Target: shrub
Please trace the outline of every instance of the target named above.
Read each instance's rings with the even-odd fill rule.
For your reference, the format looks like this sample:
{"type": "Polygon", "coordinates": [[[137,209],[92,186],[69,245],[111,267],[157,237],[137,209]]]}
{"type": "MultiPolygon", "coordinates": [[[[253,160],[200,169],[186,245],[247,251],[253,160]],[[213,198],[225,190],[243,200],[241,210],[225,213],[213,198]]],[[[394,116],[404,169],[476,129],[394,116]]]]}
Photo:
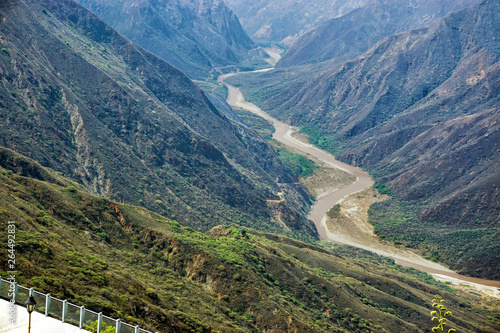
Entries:
{"type": "Polygon", "coordinates": [[[68,192],[75,193],[77,192],[77,189],[73,186],[67,186],[65,190],[68,192]]]}

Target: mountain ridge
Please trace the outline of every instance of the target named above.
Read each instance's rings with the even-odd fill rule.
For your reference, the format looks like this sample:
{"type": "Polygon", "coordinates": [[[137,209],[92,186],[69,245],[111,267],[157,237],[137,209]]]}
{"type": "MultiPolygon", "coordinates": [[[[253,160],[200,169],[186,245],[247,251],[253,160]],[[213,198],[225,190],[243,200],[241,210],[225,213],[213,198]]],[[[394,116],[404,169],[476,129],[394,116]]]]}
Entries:
{"type": "Polygon", "coordinates": [[[368,50],[371,46],[384,37],[406,31],[424,27],[437,19],[450,13],[481,2],[481,0],[450,1],[437,1],[433,0],[416,2],[410,1],[394,0],[390,1],[372,1],[340,17],[332,19],[298,37],[277,64],[276,67],[283,67],[321,62],[333,59],[340,63],[352,59],[368,50]]]}
{"type": "Polygon", "coordinates": [[[215,108],[203,92],[182,73],[162,60],[127,40],[91,13],[73,1],[32,0],[5,4],[0,9],[4,21],[0,29],[3,50],[0,54],[0,70],[4,78],[0,90],[1,144],[22,153],[74,178],[97,194],[148,207],[199,229],[207,230],[223,221],[275,228],[288,232],[304,228],[304,237],[315,236],[314,226],[305,217],[305,210],[310,203],[309,195],[297,182],[295,177],[263,139],[243,126],[231,121],[215,108]],[[285,227],[276,215],[276,207],[266,207],[266,200],[277,197],[277,191],[285,191],[289,200],[278,207],[278,212],[289,217],[285,227]]]}
{"type": "Polygon", "coordinates": [[[302,1],[286,0],[281,0],[270,3],[266,0],[251,1],[239,0],[226,0],[227,3],[238,16],[240,19],[244,28],[254,40],[265,43],[278,43],[289,45],[297,36],[306,31],[331,18],[343,15],[358,7],[371,1],[369,0],[358,0],[354,1],[338,0],[333,1],[325,0],[302,1]]]}

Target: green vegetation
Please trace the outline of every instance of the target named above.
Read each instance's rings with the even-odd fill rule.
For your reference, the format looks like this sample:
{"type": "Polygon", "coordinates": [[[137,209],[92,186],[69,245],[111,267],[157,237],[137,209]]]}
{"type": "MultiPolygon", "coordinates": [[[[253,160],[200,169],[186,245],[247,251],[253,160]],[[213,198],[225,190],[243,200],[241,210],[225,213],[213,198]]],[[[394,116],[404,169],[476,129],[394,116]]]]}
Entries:
{"type": "Polygon", "coordinates": [[[204,81],[198,80],[193,80],[196,84],[206,92],[216,94],[218,94],[224,97],[225,100],[226,98],[227,100],[228,92],[227,86],[218,81],[214,78],[215,79],[208,79],[204,81]]]}
{"type": "Polygon", "coordinates": [[[301,127],[300,132],[308,135],[310,143],[318,147],[327,151],[336,157],[338,157],[339,153],[342,151],[343,145],[336,140],[331,134],[322,134],[322,131],[317,127],[313,125],[305,125],[301,127]]]}
{"type": "Polygon", "coordinates": [[[386,187],[386,185],[382,183],[378,182],[373,186],[380,194],[385,195],[391,195],[392,193],[390,189],[386,187]]]}
{"type": "Polygon", "coordinates": [[[335,219],[339,217],[341,213],[340,212],[340,208],[341,210],[340,204],[336,204],[327,212],[327,216],[331,218],[331,219],[335,219]]]}
{"type": "Polygon", "coordinates": [[[77,190],[75,187],[76,186],[67,186],[65,190],[69,192],[75,193],[77,190]]]}
{"type": "Polygon", "coordinates": [[[248,58],[242,61],[238,66],[238,68],[242,71],[251,71],[270,67],[270,66],[260,55],[256,55],[251,58],[248,58]]]}
{"type": "MultiPolygon", "coordinates": [[[[103,322],[101,325],[101,327],[100,332],[105,333],[116,333],[116,327],[112,326],[108,326],[107,324],[103,322]]],[[[98,321],[95,321],[90,324],[92,325],[87,325],[85,328],[85,330],[95,333],[97,333],[97,331],[98,321]]]]}
{"type": "Polygon", "coordinates": [[[313,174],[314,170],[318,167],[313,161],[301,155],[293,153],[281,148],[278,148],[278,153],[281,159],[283,159],[290,167],[296,176],[299,177],[305,178],[313,174]]]}
{"type": "Polygon", "coordinates": [[[270,122],[265,119],[250,112],[237,109],[233,110],[243,122],[245,124],[259,133],[266,141],[272,141],[272,136],[274,132],[274,126],[270,122]]]}
{"type": "MultiPolygon", "coordinates": [[[[115,200],[141,206],[205,233],[219,224],[240,225],[268,231],[288,233],[302,239],[316,237],[303,210],[294,208],[307,206],[310,197],[290,186],[292,194],[282,205],[286,210],[297,212],[292,226],[287,219],[280,220],[264,202],[280,189],[276,179],[289,180],[294,176],[263,140],[245,126],[227,120],[201,90],[182,73],[158,57],[139,48],[125,39],[90,12],[77,10],[75,6],[61,6],[57,0],[44,0],[43,4],[50,15],[36,15],[43,10],[39,3],[21,3],[16,10],[8,6],[3,14],[11,19],[0,27],[0,32],[9,42],[9,50],[17,50],[25,67],[22,71],[0,51],[2,75],[6,77],[24,77],[27,86],[11,85],[4,81],[3,89],[9,92],[0,109],[0,118],[11,118],[11,125],[0,127],[0,137],[13,138],[5,144],[66,175],[74,174],[74,170],[93,165],[83,181],[92,190],[115,200]],[[83,132],[74,131],[71,118],[81,117],[86,139],[82,141],[83,132]],[[37,106],[20,98],[27,89],[32,91],[32,97],[38,101],[37,106]],[[23,76],[30,72],[44,82],[40,84],[23,76]],[[73,115],[67,112],[68,105],[76,106],[73,115]],[[55,77],[51,68],[58,68],[61,76],[55,77]],[[79,148],[89,152],[84,156],[78,153],[79,148]],[[33,40],[28,45],[22,40],[33,40]],[[66,53],[61,61],[60,52],[66,53]]],[[[67,193],[78,197],[80,190],[78,186],[69,185],[67,193]]],[[[205,84],[215,90],[223,87],[214,80],[205,84]]],[[[99,237],[106,242],[112,239],[108,232],[100,232],[99,237]]]]}
{"type": "MultiPolygon", "coordinates": [[[[342,64],[341,56],[333,62],[316,62],[323,56],[329,57],[339,55],[350,48],[330,49],[321,42],[315,46],[325,52],[322,56],[312,50],[315,43],[298,39],[274,71],[230,78],[228,82],[239,85],[246,98],[280,120],[303,128],[313,143],[331,152],[344,162],[351,162],[370,170],[376,181],[390,183],[390,190],[381,184],[376,185],[380,192],[393,196],[411,217],[401,221],[398,206],[395,216],[391,216],[392,208],[379,204],[384,210],[384,218],[374,217],[379,236],[391,239],[394,243],[419,248],[431,259],[445,263],[464,274],[496,280],[500,279],[500,235],[498,207],[499,151],[496,136],[499,131],[498,110],[490,105],[497,105],[496,95],[480,95],[460,83],[465,77],[460,68],[467,67],[479,50],[488,49],[488,53],[497,54],[498,42],[489,37],[489,31],[497,30],[498,18],[488,13],[499,12],[499,1],[485,1],[477,5],[443,18],[434,30],[419,34],[408,32],[394,36],[375,52],[367,52],[361,57],[342,64]],[[401,40],[413,40],[415,48],[399,48],[401,40]],[[414,65],[411,70],[397,65],[400,59],[405,59],[414,65]],[[447,87],[444,95],[431,93],[443,85],[447,87]],[[457,34],[446,29],[449,24],[460,28],[457,34]],[[476,31],[477,39],[467,39],[468,31],[476,31]],[[291,66],[300,64],[311,59],[311,65],[291,66]],[[447,36],[435,43],[435,36],[447,36]],[[428,63],[436,64],[430,69],[428,63]],[[464,105],[475,105],[471,109],[464,105]]],[[[331,43],[341,42],[343,34],[333,34],[331,29],[345,28],[339,22],[324,27],[305,37],[320,40],[331,37],[331,43]]],[[[491,83],[484,76],[473,83],[478,87],[488,87],[491,83]]],[[[353,32],[360,27],[355,24],[353,32]]]]}

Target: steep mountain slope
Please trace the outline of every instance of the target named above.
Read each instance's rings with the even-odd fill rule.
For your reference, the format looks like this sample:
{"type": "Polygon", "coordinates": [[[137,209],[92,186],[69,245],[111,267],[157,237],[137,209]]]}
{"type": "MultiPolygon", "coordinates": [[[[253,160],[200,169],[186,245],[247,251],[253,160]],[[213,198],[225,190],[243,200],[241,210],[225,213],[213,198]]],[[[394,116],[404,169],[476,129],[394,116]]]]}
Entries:
{"type": "Polygon", "coordinates": [[[289,169],[283,166],[275,152],[256,134],[226,118],[185,75],[167,63],[125,39],[93,14],[71,0],[26,0],[0,3],[0,29],[0,143],[73,178],[97,194],[144,206],[204,231],[221,223],[236,223],[274,230],[294,231],[315,237],[315,227],[304,217],[309,198],[289,169]],[[277,192],[283,190],[287,193],[287,201],[280,205],[269,205],[267,199],[278,199],[277,192]]]}
{"type": "MultiPolygon", "coordinates": [[[[485,0],[482,4],[454,13],[425,28],[387,37],[356,59],[339,65],[327,62],[298,69],[286,69],[264,74],[250,83],[260,88],[249,96],[259,96],[255,101],[278,118],[302,126],[326,148],[337,152],[341,159],[369,168],[377,178],[388,185],[399,200],[404,200],[418,228],[425,227],[419,237],[412,238],[405,223],[392,220],[391,237],[397,239],[413,239],[409,245],[416,246],[425,242],[445,253],[444,260],[454,267],[475,275],[500,279],[499,265],[491,265],[488,272],[481,262],[498,260],[499,246],[499,187],[498,110],[500,103],[500,44],[498,40],[500,3],[485,0]],[[458,254],[468,263],[457,262],[450,248],[466,239],[472,246],[458,254]],[[444,235],[440,242],[437,235],[444,235]]],[[[384,218],[391,216],[389,210],[384,218]]]]}
{"type": "Polygon", "coordinates": [[[273,1],[265,0],[248,1],[246,0],[225,0],[229,7],[234,11],[241,21],[244,28],[254,40],[264,42],[281,42],[288,44],[296,37],[302,33],[315,27],[329,19],[343,15],[358,7],[370,1],[370,0],[280,0],[273,1]]]}
{"type": "Polygon", "coordinates": [[[437,19],[450,13],[481,2],[481,0],[428,0],[424,1],[402,0],[393,0],[389,1],[372,1],[339,18],[332,19],[300,36],[287,51],[283,57],[278,63],[276,67],[315,63],[335,59],[339,62],[350,60],[363,53],[382,38],[393,34],[424,27],[437,19]]]}
{"type": "Polygon", "coordinates": [[[207,78],[215,67],[237,67],[262,66],[266,65],[256,44],[250,39],[242,28],[238,19],[222,0],[121,0],[117,1],[95,0],[79,0],[77,1],[95,13],[111,26],[134,42],[155,54],[180,69],[191,77],[198,78],[207,78]]]}
{"type": "MultiPolygon", "coordinates": [[[[471,305],[474,296],[459,296],[451,294],[449,287],[416,270],[402,268],[387,259],[346,248],[335,248],[333,252],[281,236],[230,227],[216,227],[204,235],[142,208],[122,204],[89,194],[83,187],[9,150],[0,147],[0,228],[7,229],[7,221],[16,221],[16,269],[19,273],[18,282],[105,314],[159,332],[337,332],[427,332],[432,323],[429,316],[430,301],[437,292],[445,298],[447,306],[453,313],[448,324],[462,332],[497,332],[499,324],[485,318],[495,314],[471,305]]],[[[7,258],[7,233],[0,235],[0,258],[7,258]]],[[[7,261],[0,261],[0,275],[7,276],[7,261]]],[[[3,282],[1,296],[5,297],[7,288],[3,282]]]]}

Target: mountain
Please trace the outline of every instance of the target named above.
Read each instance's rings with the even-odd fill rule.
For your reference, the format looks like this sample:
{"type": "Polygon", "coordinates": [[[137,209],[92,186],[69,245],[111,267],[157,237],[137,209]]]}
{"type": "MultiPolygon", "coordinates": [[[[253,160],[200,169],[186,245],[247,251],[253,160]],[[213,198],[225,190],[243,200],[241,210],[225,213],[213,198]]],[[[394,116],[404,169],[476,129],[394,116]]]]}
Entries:
{"type": "MultiPolygon", "coordinates": [[[[174,221],[139,207],[123,204],[90,194],[83,186],[13,151],[0,147],[0,229],[7,230],[7,221],[15,221],[17,282],[106,315],[149,330],[161,332],[312,332],[424,332],[433,325],[428,311],[434,294],[442,295],[451,314],[448,324],[463,333],[498,332],[499,326],[495,321],[494,312],[479,306],[477,297],[467,292],[454,291],[425,273],[395,265],[392,260],[345,247],[321,248],[282,236],[241,228],[218,226],[206,233],[199,233],[174,221]]],[[[0,237],[0,258],[8,257],[7,237],[0,237]]],[[[4,278],[9,270],[6,259],[0,262],[0,273],[4,278]]],[[[90,325],[93,318],[86,316],[86,325],[90,325]]],[[[74,318],[71,311],[66,319],[71,322],[74,318]]]]}
{"type": "Polygon", "coordinates": [[[496,1],[485,1],[480,4],[454,13],[423,28],[386,37],[354,60],[339,64],[333,60],[299,68],[286,68],[262,74],[252,79],[245,77],[233,79],[234,84],[258,87],[252,91],[247,90],[247,95],[263,108],[278,118],[300,126],[325,148],[337,153],[340,159],[367,168],[379,181],[387,185],[401,205],[397,207],[387,203],[374,205],[377,218],[372,222],[380,228],[378,233],[433,254],[429,257],[439,258],[464,273],[498,279],[500,275],[498,267],[499,240],[500,160],[498,145],[499,141],[500,71],[500,44],[498,40],[500,4],[496,1]]]}
{"type": "Polygon", "coordinates": [[[377,42],[387,36],[406,31],[424,27],[437,19],[450,13],[481,2],[480,0],[464,0],[460,1],[452,0],[429,0],[416,2],[411,0],[393,0],[389,1],[372,1],[340,17],[332,19],[313,29],[303,34],[292,44],[283,57],[278,63],[276,67],[298,65],[321,62],[332,59],[342,62],[353,59],[366,51],[377,42]]]}
{"type": "Polygon", "coordinates": [[[295,233],[314,238],[317,234],[313,224],[305,216],[311,197],[270,146],[253,131],[228,119],[213,105],[202,91],[180,71],[126,39],[86,9],[72,0],[25,0],[0,3],[0,50],[0,143],[76,180],[95,194],[146,207],[199,230],[207,230],[219,224],[241,224],[263,229],[295,233]],[[284,192],[287,200],[277,204],[278,192],[284,192]]]}
{"type": "Polygon", "coordinates": [[[241,21],[244,28],[253,39],[260,42],[280,42],[288,45],[299,35],[311,29],[332,18],[344,15],[370,1],[370,0],[280,0],[273,1],[265,0],[248,1],[246,0],[225,0],[229,7],[234,11],[241,21]]]}
{"type": "Polygon", "coordinates": [[[146,49],[183,71],[190,77],[202,79],[218,73],[216,68],[221,67],[228,69],[263,67],[267,64],[262,57],[262,53],[244,31],[238,19],[222,0],[119,0],[115,1],[97,0],[78,0],[78,2],[96,14],[111,26],[131,40],[146,49]]]}

